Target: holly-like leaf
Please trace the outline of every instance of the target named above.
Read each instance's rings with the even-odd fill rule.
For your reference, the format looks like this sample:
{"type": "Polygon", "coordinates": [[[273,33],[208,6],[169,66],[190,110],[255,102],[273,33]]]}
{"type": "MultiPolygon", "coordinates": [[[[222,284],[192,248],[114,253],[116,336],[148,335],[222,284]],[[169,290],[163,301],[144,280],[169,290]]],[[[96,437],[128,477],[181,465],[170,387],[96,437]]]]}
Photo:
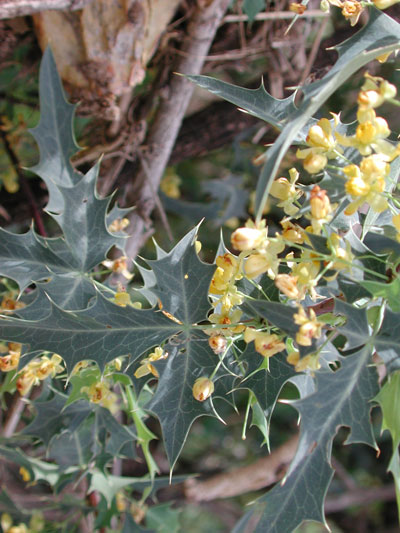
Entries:
{"type": "Polygon", "coordinates": [[[323,511],[323,503],[333,472],[330,466],[330,457],[332,441],[339,427],[346,426],[351,430],[346,443],[363,442],[375,447],[369,416],[371,407],[370,403],[378,390],[377,372],[368,365],[371,357],[371,350],[367,347],[352,355],[345,358],[340,358],[341,368],[335,372],[329,370],[316,373],[316,392],[309,397],[290,403],[299,411],[301,418],[301,428],[298,449],[283,484],[277,485],[258,501],[257,507],[264,506],[263,514],[256,528],[256,533],[281,533],[285,531],[292,531],[305,520],[313,520],[325,523],[323,511]]]}
{"type": "Polygon", "coordinates": [[[30,169],[41,177],[45,182],[49,190],[49,202],[46,208],[52,212],[59,212],[63,210],[64,202],[57,186],[71,187],[80,181],[82,175],[74,170],[69,159],[76,153],[79,148],[75,140],[72,127],[74,112],[76,106],[68,103],[65,98],[63,89],[52,52],[48,47],[42,58],[39,77],[40,95],[40,106],[41,114],[39,123],[31,132],[39,146],[40,152],[40,160],[38,164],[30,169]]]}
{"type": "MultiPolygon", "coordinates": [[[[107,475],[102,472],[96,470],[91,473],[90,491],[95,490],[99,491],[105,498],[110,505],[117,492],[126,487],[132,486],[135,491],[142,492],[146,489],[150,488],[154,491],[171,484],[169,477],[160,477],[152,481],[150,478],[142,478],[121,476],[107,475]]],[[[186,480],[188,476],[176,476],[172,479],[172,484],[177,484],[186,480]]]]}
{"type": "MultiPolygon", "coordinates": [[[[199,417],[205,415],[214,416],[209,401],[201,402],[194,399],[192,392],[193,385],[197,378],[204,376],[208,377],[216,366],[216,357],[207,344],[207,338],[205,334],[199,333],[195,335],[183,338],[179,346],[166,345],[165,350],[170,353],[161,370],[161,365],[156,365],[160,375],[156,393],[146,408],[158,417],[161,424],[167,455],[172,469],[180,453],[186,439],[189,430],[194,421],[199,417]]],[[[218,394],[218,381],[215,385],[215,394],[218,394]]]]}
{"type": "Polygon", "coordinates": [[[179,516],[180,510],[172,508],[171,503],[164,503],[159,505],[150,506],[146,514],[146,522],[147,526],[157,531],[157,533],[179,533],[180,529],[179,516]]]}
{"type": "Polygon", "coordinates": [[[33,402],[36,411],[36,415],[32,422],[22,430],[22,434],[38,438],[47,446],[54,435],[65,429],[69,428],[72,432],[79,427],[92,411],[88,403],[82,400],[64,408],[67,398],[66,396],[60,393],[55,393],[53,399],[46,401],[37,401],[33,402]]]}
{"type": "Polygon", "coordinates": [[[249,114],[261,119],[281,130],[286,122],[288,117],[294,113],[297,109],[294,103],[294,94],[284,99],[277,99],[271,96],[266,90],[262,81],[258,89],[252,89],[242,88],[220,80],[206,76],[189,76],[186,77],[197,85],[243,109],[249,114]]]}
{"type": "Polygon", "coordinates": [[[37,306],[43,305],[50,308],[50,312],[47,316],[36,321],[8,317],[0,320],[0,338],[29,345],[31,351],[48,351],[56,353],[62,356],[69,371],[81,360],[95,360],[102,371],[106,364],[119,356],[130,354],[133,360],[137,359],[148,349],[163,342],[167,338],[180,331],[180,327],[167,318],[160,312],[156,312],[152,309],[146,310],[138,310],[129,306],[124,308],[113,303],[98,293],[93,305],[86,309],[74,312],[63,310],[49,300],[44,291],[38,291],[37,306]]]}
{"type": "Polygon", "coordinates": [[[51,214],[61,227],[66,243],[81,271],[88,272],[95,266],[105,259],[107,253],[111,247],[115,245],[122,249],[126,238],[117,234],[110,233],[106,226],[107,211],[110,202],[110,198],[99,199],[96,192],[96,182],[99,170],[99,164],[97,164],[73,187],[58,186],[64,202],[63,210],[59,213],[51,214]]]}
{"type": "Polygon", "coordinates": [[[152,291],[161,301],[163,309],[179,320],[187,327],[197,322],[205,320],[210,306],[208,298],[208,290],[215,268],[211,265],[203,263],[198,257],[194,244],[197,233],[197,226],[186,235],[167,255],[156,260],[147,261],[151,267],[157,282],[152,291]]]}
{"type": "Polygon", "coordinates": [[[388,304],[393,312],[400,312],[400,278],[396,277],[391,283],[382,283],[374,281],[360,281],[361,286],[368,290],[375,298],[381,297],[387,299],[388,304]]]}
{"type": "Polygon", "coordinates": [[[32,228],[25,234],[17,235],[0,228],[0,274],[16,281],[22,291],[34,281],[38,281],[50,278],[52,273],[57,274],[67,274],[78,267],[72,257],[65,258],[55,254],[50,247],[46,247],[44,243],[40,240],[32,228]]]}
{"type": "Polygon", "coordinates": [[[370,335],[370,330],[367,318],[366,310],[362,308],[361,309],[342,301],[338,299],[335,302],[335,314],[339,314],[345,316],[346,322],[342,326],[338,328],[339,332],[346,336],[347,340],[346,349],[353,349],[362,346],[368,342],[370,335]]]}

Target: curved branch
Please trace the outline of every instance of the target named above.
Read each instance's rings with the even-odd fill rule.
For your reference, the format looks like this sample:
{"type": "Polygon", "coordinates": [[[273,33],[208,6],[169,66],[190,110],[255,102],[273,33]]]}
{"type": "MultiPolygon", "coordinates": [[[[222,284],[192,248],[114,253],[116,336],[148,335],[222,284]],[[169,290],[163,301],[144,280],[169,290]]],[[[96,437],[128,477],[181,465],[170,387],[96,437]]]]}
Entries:
{"type": "Polygon", "coordinates": [[[0,19],[5,19],[28,15],[31,15],[38,12],[48,10],[74,10],[81,9],[92,0],[0,0],[0,19]]]}

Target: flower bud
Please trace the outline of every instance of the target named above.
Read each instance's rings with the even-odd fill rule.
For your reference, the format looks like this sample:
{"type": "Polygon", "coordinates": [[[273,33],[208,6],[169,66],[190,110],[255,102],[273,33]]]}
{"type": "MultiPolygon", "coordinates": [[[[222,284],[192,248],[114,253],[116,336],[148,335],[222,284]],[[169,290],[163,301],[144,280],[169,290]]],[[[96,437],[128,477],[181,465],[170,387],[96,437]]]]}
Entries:
{"type": "Polygon", "coordinates": [[[219,354],[223,353],[226,349],[227,345],[227,341],[225,337],[222,335],[214,335],[210,337],[208,341],[209,345],[214,352],[214,353],[219,354]]]}
{"type": "Polygon", "coordinates": [[[270,264],[267,258],[260,254],[252,254],[247,260],[244,266],[244,270],[247,277],[253,279],[266,272],[267,272],[270,267],[270,264]]]}
{"type": "Polygon", "coordinates": [[[192,389],[193,397],[197,400],[201,402],[205,401],[205,400],[211,396],[214,390],[214,384],[209,378],[205,377],[199,377],[195,382],[192,389]]]}
{"type": "Polygon", "coordinates": [[[251,228],[243,227],[239,228],[232,234],[231,239],[232,246],[237,250],[242,251],[246,251],[251,250],[257,247],[261,243],[262,237],[262,232],[255,228],[251,228]]]}
{"type": "Polygon", "coordinates": [[[321,189],[317,184],[312,189],[310,198],[311,212],[312,217],[318,220],[324,219],[330,214],[331,210],[331,206],[329,198],[325,190],[321,189]]]}
{"type": "Polygon", "coordinates": [[[311,153],[311,154],[307,156],[304,160],[303,165],[304,168],[308,173],[313,174],[317,173],[324,169],[328,162],[328,160],[326,156],[322,154],[311,153]]]}

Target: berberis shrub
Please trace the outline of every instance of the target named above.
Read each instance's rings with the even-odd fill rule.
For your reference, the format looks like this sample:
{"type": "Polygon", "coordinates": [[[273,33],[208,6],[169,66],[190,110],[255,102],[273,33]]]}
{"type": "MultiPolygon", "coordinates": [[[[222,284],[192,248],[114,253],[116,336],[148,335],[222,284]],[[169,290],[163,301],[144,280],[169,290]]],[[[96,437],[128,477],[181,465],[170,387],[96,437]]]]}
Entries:
{"type": "MultiPolygon", "coordinates": [[[[350,428],[346,444],[362,442],[377,448],[369,419],[372,406],[379,404],[383,414],[383,428],[392,432],[394,452],[389,465],[400,497],[399,456],[400,429],[396,402],[400,385],[400,278],[400,204],[398,185],[400,146],[379,111],[381,104],[399,106],[394,85],[365,71],[355,104],[357,121],[345,125],[338,114],[313,119],[323,104],[349,77],[377,58],[383,60],[400,48],[400,28],[396,21],[369,5],[369,23],[338,48],[339,59],[322,79],[303,87],[301,104],[295,105],[294,96],[280,101],[270,96],[262,85],[256,90],[243,89],[205,76],[191,77],[192,81],[282,130],[276,141],[267,151],[256,189],[255,216],[233,232],[229,246],[221,242],[213,265],[200,260],[196,226],[168,252],[157,246],[157,258],[136,265],[144,280],[143,288],[116,287],[108,282],[116,272],[130,279],[124,252],[129,211],[96,194],[97,165],[84,175],[74,170],[69,159],[78,150],[72,131],[74,107],[66,102],[50,49],[44,54],[40,74],[41,120],[32,132],[40,148],[40,160],[33,170],[45,183],[49,192],[47,211],[58,225],[59,235],[43,238],[32,228],[22,235],[0,229],[0,266],[2,298],[0,328],[2,393],[16,391],[27,398],[33,388],[42,382],[41,394],[32,403],[32,419],[21,433],[1,439],[0,455],[19,465],[21,474],[27,482],[46,481],[57,491],[86,479],[86,494],[96,492],[100,499],[96,528],[109,526],[113,516],[114,532],[143,530],[133,520],[141,516],[151,528],[153,508],[144,506],[147,495],[170,481],[159,476],[148,444],[154,437],[144,422],[152,414],[161,424],[165,449],[172,472],[194,420],[203,415],[218,416],[215,400],[222,397],[234,405],[236,390],[247,389],[250,407],[263,417],[264,438],[281,388],[290,380],[298,389],[299,399],[290,403],[300,414],[300,435],[297,451],[284,480],[259,499],[237,525],[235,531],[244,531],[255,511],[259,517],[255,532],[282,533],[293,531],[303,520],[325,521],[322,505],[334,472],[330,463],[332,442],[340,426],[350,428]],[[115,458],[135,457],[137,445],[142,448],[149,474],[139,479],[111,474],[110,468],[115,458]],[[272,232],[262,214],[268,198],[282,209],[281,231],[272,232]],[[297,164],[284,177],[277,174],[286,150],[296,145],[297,164]],[[122,251],[118,260],[106,258],[112,246],[122,251]],[[35,443],[41,455],[27,452],[26,442],[35,443]],[[311,184],[303,185],[304,169],[311,177],[311,184]],[[136,500],[127,489],[134,487],[136,500]]],[[[0,521],[4,532],[21,523],[31,531],[41,531],[43,519],[11,504],[0,521]]],[[[85,514],[94,510],[74,499],[64,505],[85,514]]]]}

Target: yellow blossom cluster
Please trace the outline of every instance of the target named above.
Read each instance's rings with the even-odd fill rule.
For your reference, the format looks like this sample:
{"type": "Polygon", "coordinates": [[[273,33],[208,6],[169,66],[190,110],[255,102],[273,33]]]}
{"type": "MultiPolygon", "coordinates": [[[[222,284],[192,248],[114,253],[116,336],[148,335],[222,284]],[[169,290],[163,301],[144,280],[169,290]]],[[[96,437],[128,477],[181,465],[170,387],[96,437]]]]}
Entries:
{"type": "MultiPolygon", "coordinates": [[[[305,170],[311,174],[318,173],[326,167],[328,160],[336,158],[342,151],[335,138],[331,122],[326,118],[322,118],[314,125],[310,129],[306,138],[306,144],[310,147],[305,149],[298,149],[296,153],[296,158],[303,160],[303,166],[305,170]]],[[[339,116],[331,112],[333,118],[333,122],[335,127],[339,124],[339,116]]]]}
{"type": "Polygon", "coordinates": [[[44,521],[43,516],[40,512],[35,512],[32,516],[30,520],[28,525],[22,522],[15,526],[11,516],[7,513],[3,513],[0,517],[0,523],[3,533],[39,533],[43,530],[45,525],[44,521]]]}
{"type": "Polygon", "coordinates": [[[53,354],[50,358],[46,356],[33,360],[29,363],[24,368],[18,375],[16,385],[18,392],[23,396],[27,394],[33,386],[37,385],[49,376],[53,377],[57,374],[63,372],[64,368],[61,363],[62,359],[58,354],[53,354]]]}
{"type": "Polygon", "coordinates": [[[82,387],[80,391],[81,392],[87,395],[90,402],[97,404],[108,409],[113,413],[118,412],[118,396],[111,389],[112,383],[108,379],[104,378],[99,381],[94,383],[89,386],[82,387]]]}

